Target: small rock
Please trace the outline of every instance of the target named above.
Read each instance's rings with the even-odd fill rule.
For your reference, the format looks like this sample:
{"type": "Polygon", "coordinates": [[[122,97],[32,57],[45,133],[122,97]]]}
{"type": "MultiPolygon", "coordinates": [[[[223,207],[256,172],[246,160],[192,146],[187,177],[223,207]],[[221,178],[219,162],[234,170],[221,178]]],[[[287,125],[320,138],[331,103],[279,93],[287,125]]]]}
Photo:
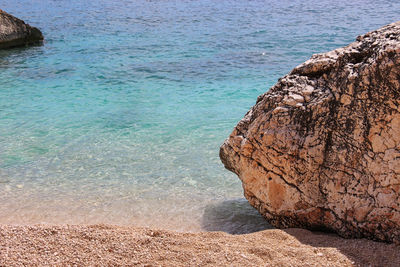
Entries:
{"type": "Polygon", "coordinates": [[[27,24],[23,21],[5,12],[0,9],[0,49],[9,48],[19,46],[31,45],[33,44],[40,43],[44,39],[42,34],[40,30],[27,24]]]}

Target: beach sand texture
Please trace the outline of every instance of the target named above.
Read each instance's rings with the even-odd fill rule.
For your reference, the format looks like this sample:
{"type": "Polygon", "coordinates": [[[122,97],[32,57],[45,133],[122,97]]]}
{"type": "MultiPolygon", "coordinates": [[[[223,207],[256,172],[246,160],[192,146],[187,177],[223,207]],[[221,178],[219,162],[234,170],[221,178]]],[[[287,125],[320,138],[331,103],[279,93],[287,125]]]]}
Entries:
{"type": "Polygon", "coordinates": [[[0,266],[400,266],[400,249],[398,245],[381,243],[363,239],[344,239],[332,234],[320,233],[299,229],[277,230],[266,230],[250,234],[234,235],[221,232],[183,233],[142,228],[101,225],[73,225],[57,226],[45,225],[23,226],[1,225],[0,230],[0,266]]]}

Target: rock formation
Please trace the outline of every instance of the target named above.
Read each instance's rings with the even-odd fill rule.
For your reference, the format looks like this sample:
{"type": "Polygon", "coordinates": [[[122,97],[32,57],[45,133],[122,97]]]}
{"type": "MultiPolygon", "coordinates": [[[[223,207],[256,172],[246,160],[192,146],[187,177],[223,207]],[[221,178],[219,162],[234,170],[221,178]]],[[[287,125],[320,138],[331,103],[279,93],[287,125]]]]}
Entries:
{"type": "Polygon", "coordinates": [[[39,29],[32,27],[21,20],[5,12],[0,9],[0,49],[34,44],[43,41],[43,36],[39,29]]]}
{"type": "Polygon", "coordinates": [[[258,97],[257,102],[238,124],[220,149],[220,157],[226,168],[236,173],[242,179],[245,197],[275,227],[299,227],[332,230],[345,237],[362,237],[391,242],[400,242],[400,21],[358,37],[354,43],[327,53],[314,55],[309,60],[293,69],[289,74],[280,79],[269,91],[258,97]]]}

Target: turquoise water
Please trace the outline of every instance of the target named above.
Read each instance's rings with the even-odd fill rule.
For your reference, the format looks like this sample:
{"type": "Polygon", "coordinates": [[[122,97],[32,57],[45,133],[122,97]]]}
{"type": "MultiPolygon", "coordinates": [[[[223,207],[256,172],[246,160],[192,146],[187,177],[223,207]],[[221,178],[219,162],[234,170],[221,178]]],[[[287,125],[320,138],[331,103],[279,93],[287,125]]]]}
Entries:
{"type": "Polygon", "coordinates": [[[240,181],[223,167],[218,157],[219,146],[261,93],[265,92],[280,77],[315,53],[326,51],[348,44],[358,35],[399,19],[400,2],[394,1],[273,1],[169,1],[139,1],[25,0],[17,1],[5,0],[0,7],[42,30],[46,40],[43,46],[0,51],[0,223],[105,223],[149,226],[179,230],[223,230],[243,227],[247,225],[260,226],[259,218],[243,199],[240,181]]]}

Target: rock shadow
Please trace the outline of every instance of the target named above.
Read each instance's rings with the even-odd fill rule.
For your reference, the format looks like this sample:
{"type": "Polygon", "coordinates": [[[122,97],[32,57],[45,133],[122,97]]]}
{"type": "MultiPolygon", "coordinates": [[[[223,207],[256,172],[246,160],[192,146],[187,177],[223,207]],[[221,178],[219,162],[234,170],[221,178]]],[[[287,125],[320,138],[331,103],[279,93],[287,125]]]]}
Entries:
{"type": "MultiPolygon", "coordinates": [[[[321,249],[328,248],[334,248],[353,262],[354,266],[400,266],[400,246],[395,244],[391,244],[364,239],[345,239],[332,232],[321,232],[295,228],[281,230],[297,239],[300,243],[321,249]]],[[[232,234],[246,234],[271,229],[275,229],[244,199],[236,199],[210,204],[205,207],[201,224],[204,231],[220,231],[232,234]]],[[[322,249],[322,258],[325,252],[322,249]]]]}
{"type": "Polygon", "coordinates": [[[292,228],[290,229],[284,229],[283,231],[294,237],[303,244],[318,248],[334,248],[353,262],[355,266],[400,266],[400,246],[398,245],[364,239],[346,239],[341,237],[334,233],[321,232],[311,231],[303,229],[292,228]]]}
{"type": "Polygon", "coordinates": [[[43,49],[44,43],[39,43],[41,44],[35,44],[28,46],[21,46],[2,49],[0,49],[0,68],[5,68],[14,67],[16,59],[18,59],[17,61],[19,62],[23,62],[27,60],[31,57],[35,55],[36,56],[40,56],[44,55],[44,53],[43,49]]]}
{"type": "Polygon", "coordinates": [[[232,234],[244,234],[251,233],[273,228],[248,202],[246,199],[236,199],[234,200],[229,200],[213,204],[207,205],[204,211],[201,224],[202,228],[207,231],[220,231],[232,234]]]}

